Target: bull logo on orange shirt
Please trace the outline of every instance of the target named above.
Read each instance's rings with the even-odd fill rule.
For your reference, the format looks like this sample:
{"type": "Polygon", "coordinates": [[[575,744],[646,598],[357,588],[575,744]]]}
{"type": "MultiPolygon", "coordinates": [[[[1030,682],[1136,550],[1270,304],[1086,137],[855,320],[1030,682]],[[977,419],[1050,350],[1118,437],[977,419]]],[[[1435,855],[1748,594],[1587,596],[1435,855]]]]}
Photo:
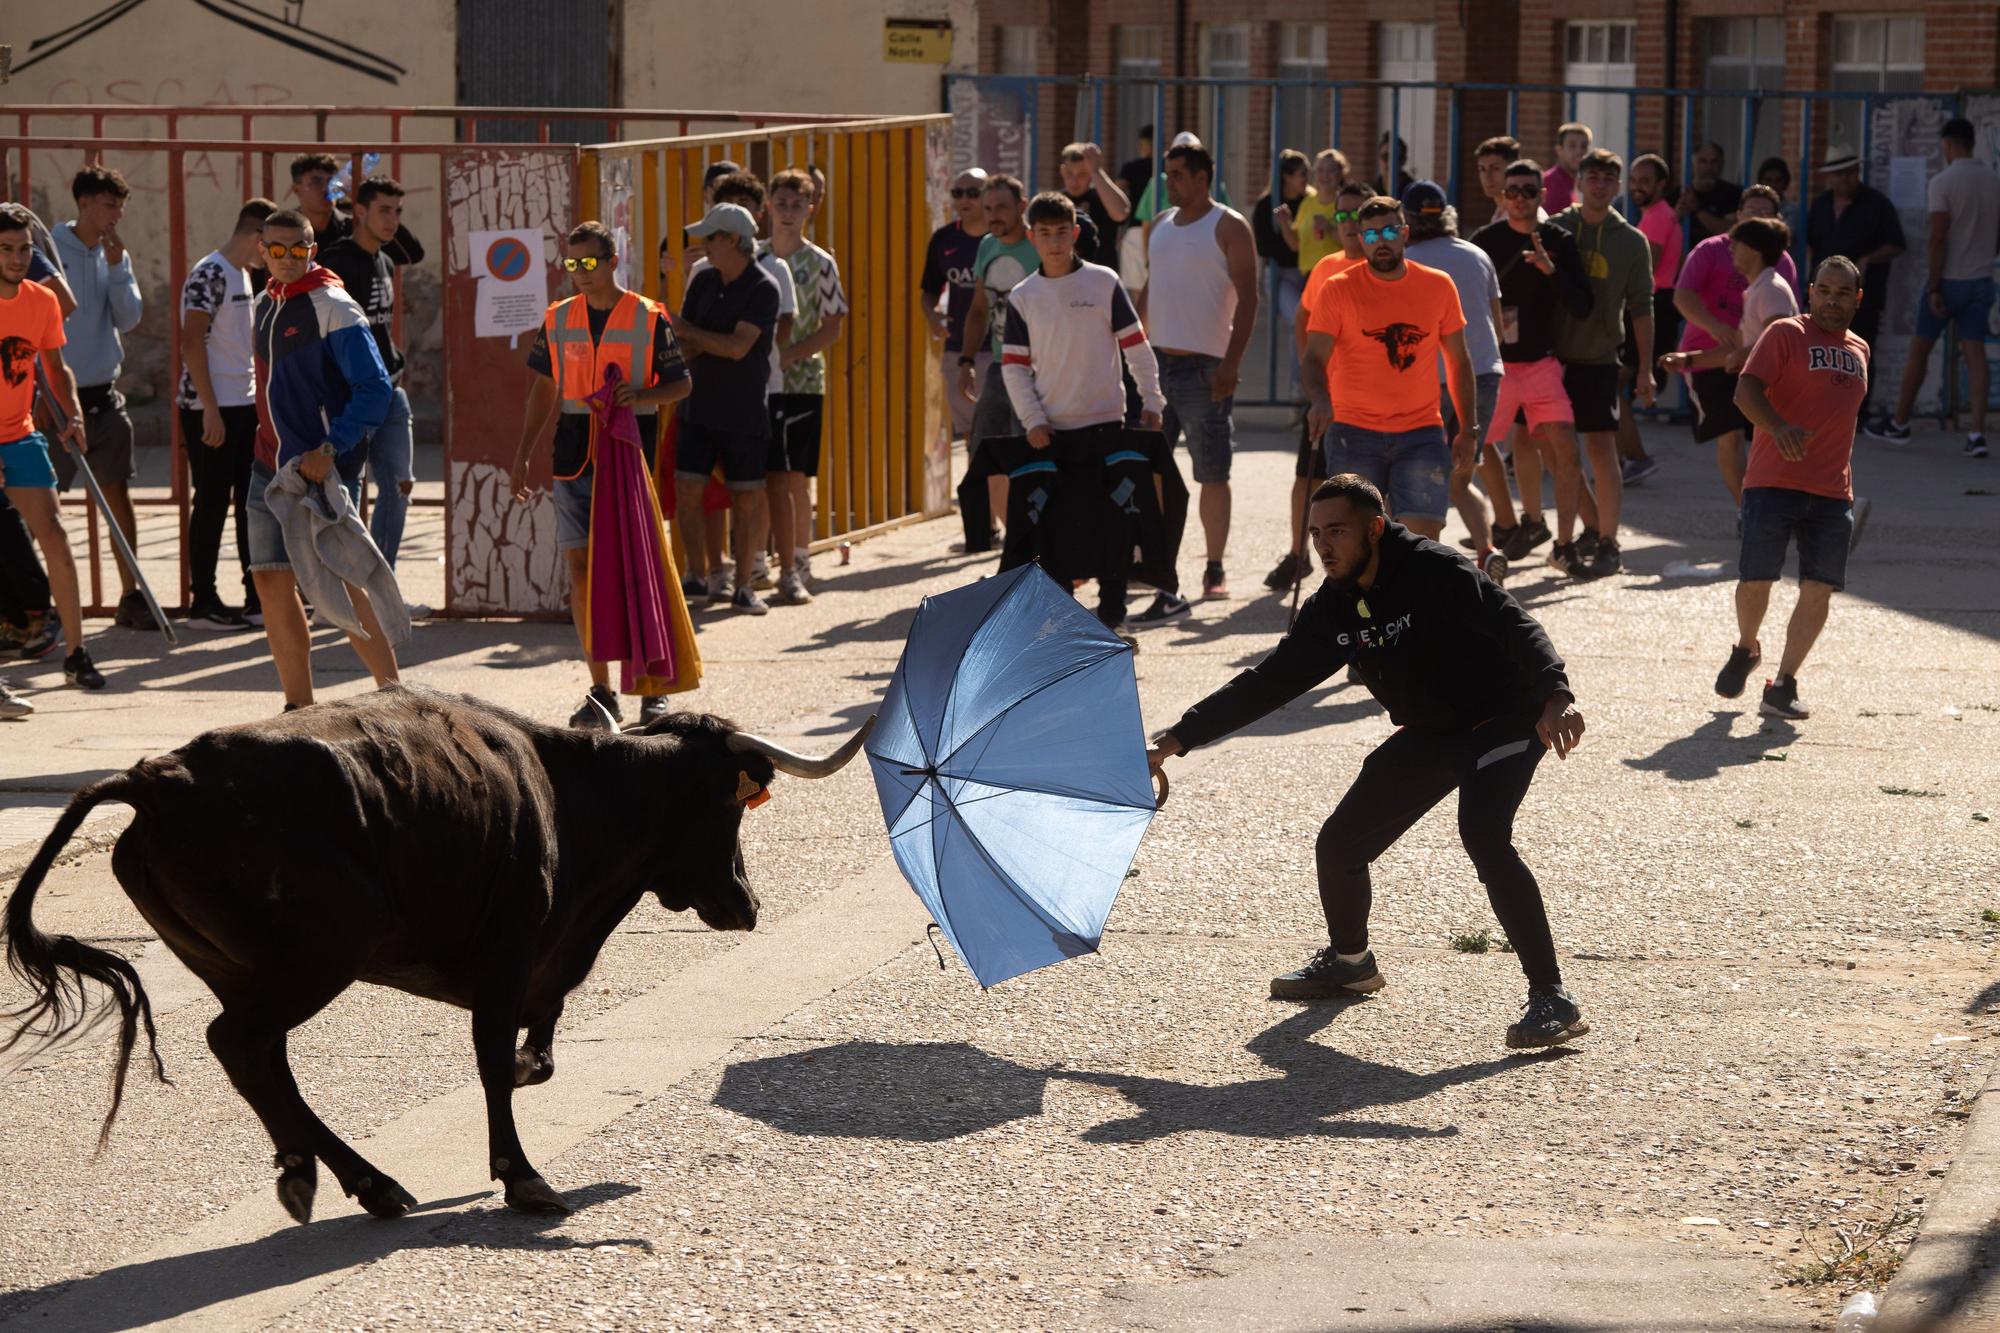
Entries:
{"type": "Polygon", "coordinates": [[[1406,371],[1415,364],[1418,348],[1428,335],[1420,326],[1402,322],[1396,322],[1375,330],[1364,330],[1364,335],[1382,342],[1390,365],[1400,371],[1406,371]]]}
{"type": "Polygon", "coordinates": [[[17,388],[25,384],[32,373],[37,354],[34,345],[26,339],[15,337],[0,338],[0,377],[4,377],[6,383],[17,388]]]}

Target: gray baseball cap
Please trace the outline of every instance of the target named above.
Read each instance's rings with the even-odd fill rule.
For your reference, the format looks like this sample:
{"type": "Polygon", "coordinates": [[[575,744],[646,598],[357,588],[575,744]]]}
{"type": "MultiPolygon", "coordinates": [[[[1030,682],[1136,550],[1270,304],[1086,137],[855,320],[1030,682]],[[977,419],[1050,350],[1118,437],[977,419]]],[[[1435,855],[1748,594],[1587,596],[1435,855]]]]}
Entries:
{"type": "Polygon", "coordinates": [[[704,218],[686,229],[689,234],[699,237],[706,237],[725,232],[747,239],[756,239],[757,225],[751,214],[739,204],[721,203],[711,206],[704,218]]]}

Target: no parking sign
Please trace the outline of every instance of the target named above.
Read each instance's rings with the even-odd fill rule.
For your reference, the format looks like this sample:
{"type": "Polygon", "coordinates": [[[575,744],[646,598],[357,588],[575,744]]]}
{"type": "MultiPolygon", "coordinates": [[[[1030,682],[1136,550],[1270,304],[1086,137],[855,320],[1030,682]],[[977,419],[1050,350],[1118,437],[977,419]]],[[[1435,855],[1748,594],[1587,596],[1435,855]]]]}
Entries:
{"type": "Polygon", "coordinates": [[[479,282],[474,325],[475,336],[515,338],[540,326],[547,303],[548,290],[543,233],[537,229],[497,231],[475,230],[471,236],[471,269],[479,282]]]}

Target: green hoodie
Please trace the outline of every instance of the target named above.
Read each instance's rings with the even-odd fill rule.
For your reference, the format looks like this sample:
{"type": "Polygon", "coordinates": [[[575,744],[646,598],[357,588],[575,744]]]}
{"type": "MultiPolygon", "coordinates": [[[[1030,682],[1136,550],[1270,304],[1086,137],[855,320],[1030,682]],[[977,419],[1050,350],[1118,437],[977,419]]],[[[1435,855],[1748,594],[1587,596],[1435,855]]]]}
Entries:
{"type": "Polygon", "coordinates": [[[1602,223],[1585,223],[1579,203],[1550,218],[1550,222],[1574,235],[1594,298],[1589,316],[1579,319],[1559,310],[1556,316],[1554,340],[1556,355],[1565,364],[1617,365],[1630,320],[1652,316],[1653,262],[1647,238],[1612,208],[1602,223]]]}

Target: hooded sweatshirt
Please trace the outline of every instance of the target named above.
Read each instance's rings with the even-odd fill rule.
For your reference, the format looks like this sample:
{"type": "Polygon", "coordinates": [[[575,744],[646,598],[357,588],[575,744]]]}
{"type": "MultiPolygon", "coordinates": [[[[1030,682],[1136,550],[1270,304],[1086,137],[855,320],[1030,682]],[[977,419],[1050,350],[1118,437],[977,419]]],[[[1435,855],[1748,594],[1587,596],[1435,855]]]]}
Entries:
{"type": "Polygon", "coordinates": [[[255,340],[259,418],[255,460],[273,473],[286,461],[331,442],[342,477],[358,477],[364,462],[362,441],[385,421],[394,391],[365,314],[332,271],[314,264],[302,278],[288,286],[273,279],[257,303],[255,340]]]}
{"type": "Polygon", "coordinates": [[[1565,309],[1556,311],[1554,342],[1557,357],[1566,364],[1617,365],[1627,329],[1636,318],[1652,316],[1653,262],[1647,237],[1612,208],[1601,223],[1587,222],[1578,203],[1553,216],[1549,222],[1573,235],[1594,299],[1588,314],[1577,316],[1565,309]]]}
{"type": "Polygon", "coordinates": [[[1265,659],[1189,709],[1169,730],[1187,750],[1217,740],[1271,713],[1350,664],[1398,726],[1439,730],[1467,730],[1491,719],[1537,713],[1553,694],[1571,694],[1563,663],[1540,625],[1510,596],[1459,553],[1390,522],[1380,542],[1378,571],[1373,585],[1361,594],[1324,584],[1302,605],[1296,624],[1265,659]]]}

